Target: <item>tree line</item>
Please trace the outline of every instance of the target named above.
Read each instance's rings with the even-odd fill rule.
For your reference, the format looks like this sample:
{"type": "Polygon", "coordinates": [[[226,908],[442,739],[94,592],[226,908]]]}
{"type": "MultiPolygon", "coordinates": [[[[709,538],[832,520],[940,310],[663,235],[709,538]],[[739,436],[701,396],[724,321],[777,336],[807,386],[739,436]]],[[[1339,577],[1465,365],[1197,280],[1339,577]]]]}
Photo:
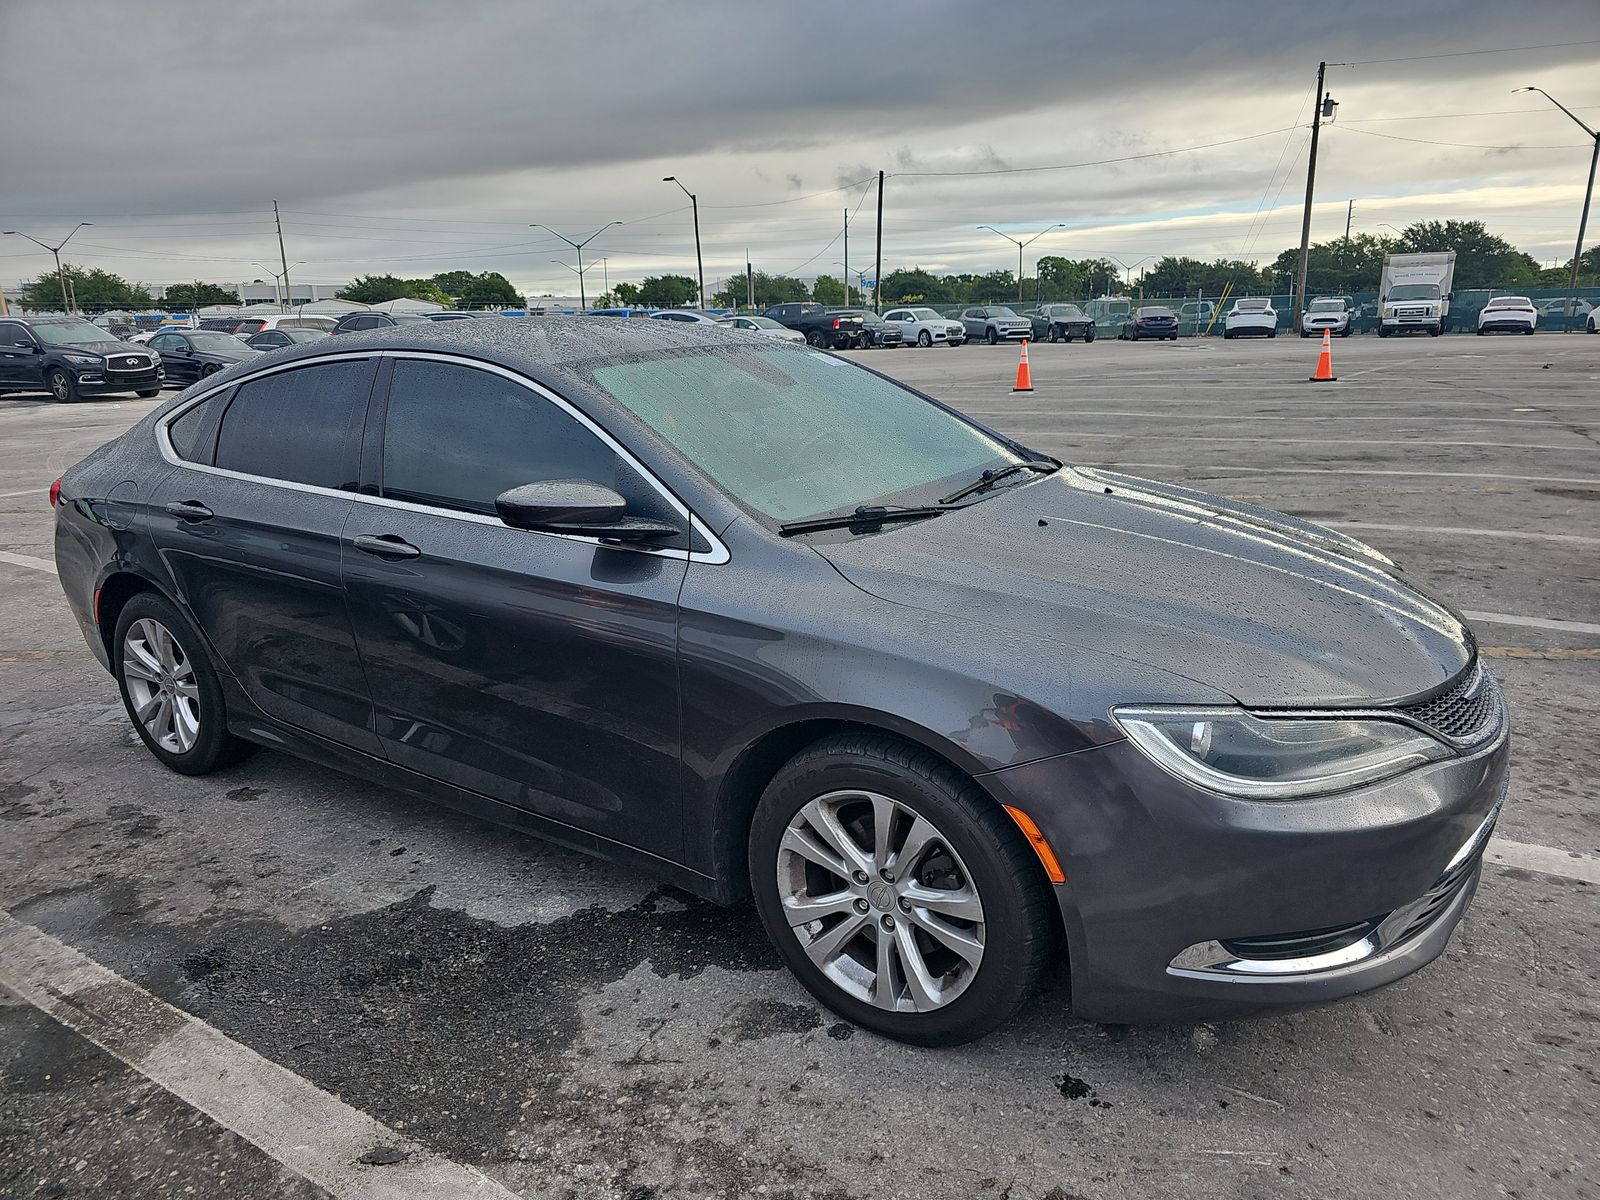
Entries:
{"type": "MultiPolygon", "coordinates": [[[[1548,269],[1476,221],[1414,222],[1396,237],[1361,234],[1313,244],[1309,250],[1307,287],[1310,294],[1376,292],[1384,256],[1395,253],[1454,250],[1457,256],[1455,282],[1457,289],[1561,287],[1570,279],[1571,263],[1548,269]]],[[[1298,247],[1290,247],[1265,266],[1239,259],[1203,260],[1185,256],[1163,256],[1130,281],[1120,264],[1105,258],[1077,260],[1047,254],[1038,260],[1035,274],[1020,281],[1023,301],[1080,300],[1127,290],[1150,297],[1217,296],[1230,283],[1236,294],[1285,294],[1298,270],[1298,247]]],[[[526,301],[501,272],[454,270],[417,278],[377,275],[360,276],[336,294],[341,298],[369,305],[406,297],[461,308],[518,307],[526,301]]],[[[976,303],[1016,303],[1020,285],[1012,271],[937,274],[915,267],[887,272],[879,290],[882,303],[952,306],[976,303]]],[[[861,305],[862,291],[826,274],[811,281],[757,270],[749,280],[742,274],[725,279],[707,299],[717,307],[746,307],[751,290],[757,310],[781,303],[810,300],[830,305],[861,305]]],[[[80,311],[147,310],[158,306],[145,286],[103,270],[63,264],[69,295],[80,311]]],[[[682,307],[698,299],[697,280],[684,274],[648,276],[640,283],[618,282],[596,300],[598,306],[682,307]]],[[[236,291],[197,281],[170,285],[160,306],[177,310],[213,304],[238,304],[236,291]]],[[[22,305],[47,312],[61,307],[61,282],[53,270],[24,285],[22,305]]],[[[1600,286],[1599,245],[1581,255],[1579,285],[1600,286]]]]}

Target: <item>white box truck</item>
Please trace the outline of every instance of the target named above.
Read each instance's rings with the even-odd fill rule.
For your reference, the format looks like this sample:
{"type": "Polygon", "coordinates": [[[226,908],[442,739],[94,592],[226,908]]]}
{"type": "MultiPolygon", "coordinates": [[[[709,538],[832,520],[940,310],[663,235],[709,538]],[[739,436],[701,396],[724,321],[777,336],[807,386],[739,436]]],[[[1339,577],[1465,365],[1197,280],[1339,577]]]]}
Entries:
{"type": "Polygon", "coordinates": [[[1379,337],[1387,337],[1397,332],[1424,331],[1434,337],[1443,332],[1450,304],[1456,255],[1454,251],[1396,254],[1385,257],[1379,288],[1379,337]]]}

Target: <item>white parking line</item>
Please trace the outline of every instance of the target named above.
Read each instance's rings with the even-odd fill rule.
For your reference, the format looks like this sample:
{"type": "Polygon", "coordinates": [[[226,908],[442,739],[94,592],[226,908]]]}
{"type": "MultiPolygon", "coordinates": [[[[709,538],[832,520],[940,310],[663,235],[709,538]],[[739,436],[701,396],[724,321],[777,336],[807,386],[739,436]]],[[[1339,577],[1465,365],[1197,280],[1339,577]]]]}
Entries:
{"type": "Polygon", "coordinates": [[[1191,470],[1203,473],[1225,471],[1247,474],[1330,475],[1375,475],[1379,476],[1464,478],[1600,486],[1600,478],[1531,476],[1500,473],[1423,470],[1289,467],[1232,467],[1197,463],[1145,462],[1120,461],[1115,463],[1092,464],[1112,471],[1127,467],[1191,470]]]}
{"type": "Polygon", "coordinates": [[[1469,620],[1493,624],[1527,627],[1563,632],[1600,635],[1600,624],[1495,613],[1468,611],[1462,612],[1469,620]]]}
{"type": "Polygon", "coordinates": [[[168,1004],[54,938],[0,910],[0,983],[200,1112],[261,1149],[274,1160],[343,1200],[514,1200],[514,1194],[474,1168],[438,1156],[187,1013],[168,1004]],[[408,1151],[404,1160],[385,1166],[364,1166],[358,1159],[381,1145],[408,1151]]]}
{"type": "Polygon", "coordinates": [[[47,572],[54,575],[57,571],[55,564],[44,559],[0,550],[0,561],[13,565],[47,572]]]}
{"type": "Polygon", "coordinates": [[[1600,884],[1600,856],[1589,855],[1561,850],[1552,847],[1508,841],[1497,837],[1491,840],[1485,855],[1487,861],[1496,865],[1523,869],[1593,884],[1600,884]]]}
{"type": "Polygon", "coordinates": [[[1582,545],[1600,545],[1600,538],[1571,534],[1526,532],[1463,527],[1446,527],[1418,526],[1358,521],[1336,521],[1328,520],[1319,522],[1335,528],[1353,532],[1372,530],[1437,534],[1509,539],[1530,539],[1582,545]]]}

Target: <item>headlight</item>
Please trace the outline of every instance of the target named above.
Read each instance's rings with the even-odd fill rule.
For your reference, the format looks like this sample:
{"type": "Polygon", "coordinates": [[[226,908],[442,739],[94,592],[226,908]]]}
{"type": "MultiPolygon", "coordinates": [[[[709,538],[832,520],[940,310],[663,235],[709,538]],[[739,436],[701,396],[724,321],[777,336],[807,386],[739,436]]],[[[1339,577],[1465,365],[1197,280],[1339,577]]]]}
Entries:
{"type": "Polygon", "coordinates": [[[73,353],[65,353],[63,356],[66,361],[78,365],[99,365],[102,360],[97,356],[73,353]]]}
{"type": "Polygon", "coordinates": [[[1112,715],[1131,741],[1156,764],[1187,783],[1218,793],[1259,800],[1289,799],[1339,791],[1385,779],[1430,761],[1446,758],[1453,753],[1441,741],[1399,722],[1363,717],[1302,717],[1262,718],[1236,708],[1120,707],[1112,715]]]}

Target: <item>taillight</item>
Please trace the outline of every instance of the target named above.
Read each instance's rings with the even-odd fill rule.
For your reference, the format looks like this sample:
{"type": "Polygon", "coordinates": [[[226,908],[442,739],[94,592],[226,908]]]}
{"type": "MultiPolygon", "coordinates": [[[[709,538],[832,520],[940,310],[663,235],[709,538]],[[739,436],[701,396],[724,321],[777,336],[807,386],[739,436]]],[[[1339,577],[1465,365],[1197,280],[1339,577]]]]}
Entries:
{"type": "Polygon", "coordinates": [[[52,509],[60,504],[60,495],[62,479],[58,478],[50,485],[49,492],[49,498],[52,509]]]}
{"type": "Polygon", "coordinates": [[[836,318],[832,322],[832,328],[836,330],[840,327],[840,320],[836,318]]]}

